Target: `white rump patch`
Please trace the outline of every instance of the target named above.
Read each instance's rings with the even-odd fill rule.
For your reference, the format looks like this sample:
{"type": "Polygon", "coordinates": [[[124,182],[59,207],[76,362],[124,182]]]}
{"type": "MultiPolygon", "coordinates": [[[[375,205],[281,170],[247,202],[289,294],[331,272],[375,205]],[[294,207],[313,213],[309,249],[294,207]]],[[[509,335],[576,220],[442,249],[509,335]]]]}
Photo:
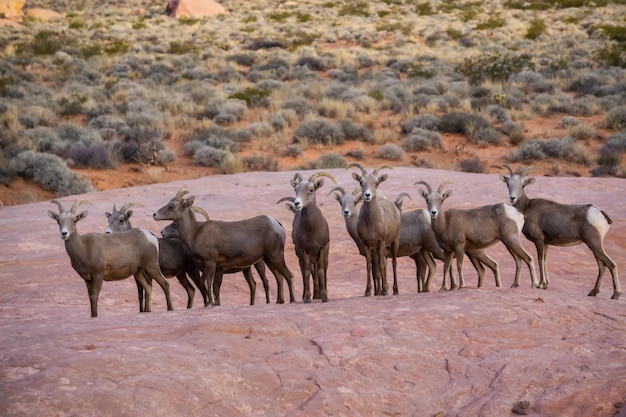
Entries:
{"type": "Polygon", "coordinates": [[[158,238],[153,234],[149,231],[144,229],[139,229],[145,236],[147,240],[155,246],[158,255],[159,251],[159,245],[158,238]]]}
{"type": "Polygon", "coordinates": [[[597,230],[601,236],[605,236],[609,229],[609,225],[606,219],[599,208],[595,206],[591,206],[587,213],[587,219],[590,224],[597,230]]]}
{"type": "Polygon", "coordinates": [[[503,204],[505,211],[506,216],[516,222],[518,226],[518,231],[522,232],[521,231],[523,227],[524,223],[524,217],[522,213],[514,207],[510,205],[506,204],[503,204]]]}
{"type": "Polygon", "coordinates": [[[274,218],[270,216],[267,216],[270,220],[273,227],[276,231],[281,237],[284,243],[286,240],[286,232],[283,226],[274,218]]]}

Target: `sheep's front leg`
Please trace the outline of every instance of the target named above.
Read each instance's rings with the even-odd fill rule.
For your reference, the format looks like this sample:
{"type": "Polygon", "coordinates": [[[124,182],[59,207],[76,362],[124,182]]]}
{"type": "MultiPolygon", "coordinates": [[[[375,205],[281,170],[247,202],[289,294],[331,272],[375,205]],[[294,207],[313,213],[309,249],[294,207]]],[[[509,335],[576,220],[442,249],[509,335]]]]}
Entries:
{"type": "Polygon", "coordinates": [[[365,294],[364,294],[366,297],[371,296],[372,284],[372,260],[371,247],[366,245],[365,249],[366,267],[367,273],[367,277],[365,294]]]}
{"type": "Polygon", "coordinates": [[[101,288],[103,280],[103,275],[94,274],[90,280],[85,279],[86,284],[90,301],[91,313],[91,317],[97,317],[97,306],[99,295],[101,288]]]}
{"type": "Polygon", "coordinates": [[[252,275],[250,266],[249,268],[244,269],[243,273],[246,280],[248,284],[250,291],[250,305],[254,305],[255,299],[256,287],[256,283],[252,275]]]}
{"type": "MultiPolygon", "coordinates": [[[[459,284],[458,288],[464,288],[465,284],[462,266],[463,266],[464,253],[464,249],[461,247],[457,247],[455,251],[455,253],[457,260],[457,272],[459,276],[459,284]]],[[[457,288],[456,284],[452,279],[451,281],[451,289],[455,289],[457,288]]]]}
{"type": "Polygon", "coordinates": [[[311,294],[310,281],[309,279],[311,274],[310,265],[310,256],[304,252],[299,254],[299,260],[302,277],[303,283],[303,293],[302,298],[304,303],[308,303],[311,302],[311,294]]]}

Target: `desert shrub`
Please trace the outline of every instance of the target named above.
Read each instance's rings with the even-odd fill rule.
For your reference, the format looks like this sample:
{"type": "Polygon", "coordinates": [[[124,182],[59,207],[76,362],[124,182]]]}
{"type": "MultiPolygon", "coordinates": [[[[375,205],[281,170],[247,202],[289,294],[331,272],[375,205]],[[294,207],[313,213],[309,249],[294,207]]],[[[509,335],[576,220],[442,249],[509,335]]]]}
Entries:
{"type": "Polygon", "coordinates": [[[195,165],[210,167],[220,167],[229,152],[225,150],[221,149],[215,148],[211,146],[204,145],[195,150],[193,157],[195,165]]]}
{"type": "Polygon", "coordinates": [[[162,164],[167,164],[172,162],[176,160],[176,153],[173,151],[167,148],[163,148],[163,149],[158,150],[157,155],[158,162],[162,164]]]}
{"type": "Polygon", "coordinates": [[[286,129],[289,125],[289,123],[281,113],[273,113],[268,116],[266,122],[277,132],[281,132],[286,129]]]}
{"type": "Polygon", "coordinates": [[[312,120],[314,121],[305,122],[298,126],[293,133],[293,142],[297,143],[302,142],[308,143],[310,145],[316,144],[327,145],[338,145],[343,143],[345,139],[345,134],[339,124],[323,120],[312,120]]]}
{"type": "Polygon", "coordinates": [[[502,27],[506,24],[506,20],[497,13],[494,15],[489,16],[485,21],[479,23],[475,26],[475,30],[481,30],[496,29],[502,27]]]}
{"type": "Polygon", "coordinates": [[[538,18],[534,18],[530,23],[530,25],[526,32],[524,37],[531,40],[535,40],[541,36],[546,31],[547,27],[545,23],[542,19],[538,18]]]}
{"type": "Polygon", "coordinates": [[[248,125],[246,130],[250,132],[253,137],[258,138],[265,138],[270,137],[276,132],[271,125],[265,122],[256,122],[248,125]]]}
{"type": "Polygon", "coordinates": [[[242,165],[246,171],[278,171],[278,162],[273,156],[269,155],[263,155],[253,154],[249,156],[242,159],[242,165]]]}
{"type": "Polygon", "coordinates": [[[186,146],[191,142],[198,142],[204,145],[234,153],[237,151],[237,146],[234,139],[234,133],[218,127],[210,127],[196,133],[190,137],[188,142],[184,145],[184,149],[190,149],[194,147],[194,145],[186,146]]]}
{"type": "Polygon", "coordinates": [[[45,189],[53,192],[59,196],[63,196],[84,193],[94,190],[87,179],[78,176],[70,171],[65,163],[56,155],[35,152],[29,150],[19,154],[9,162],[9,168],[17,175],[26,179],[32,179],[45,189]]]}
{"type": "Polygon", "coordinates": [[[504,108],[499,105],[489,105],[486,109],[487,117],[494,123],[498,123],[502,124],[510,120],[510,114],[508,110],[504,108]]]}
{"type": "Polygon", "coordinates": [[[281,48],[285,48],[286,46],[284,42],[275,40],[267,39],[255,39],[244,48],[246,49],[256,51],[262,49],[281,48]]]}
{"type": "Polygon", "coordinates": [[[420,128],[414,128],[411,132],[408,137],[404,139],[401,146],[405,151],[409,152],[426,151],[434,148],[442,150],[443,146],[440,133],[420,128]]]}
{"type": "Polygon", "coordinates": [[[600,154],[597,161],[598,166],[591,170],[592,175],[597,176],[607,175],[616,176],[623,176],[625,172],[622,168],[621,163],[622,156],[626,151],[626,130],[617,132],[607,138],[605,143],[600,150],[600,154]]]}
{"type": "Polygon", "coordinates": [[[134,141],[141,145],[155,139],[161,140],[165,138],[166,134],[165,122],[166,116],[161,113],[154,110],[145,110],[141,111],[132,111],[125,115],[125,126],[121,129],[122,137],[127,141],[134,141]]]}
{"type": "Polygon", "coordinates": [[[310,113],[315,113],[315,109],[309,101],[304,98],[300,97],[294,97],[289,99],[282,103],[281,108],[284,109],[288,109],[292,110],[301,118],[310,113]]]}
{"type": "Polygon", "coordinates": [[[485,169],[484,165],[477,156],[473,158],[465,159],[460,160],[457,165],[457,170],[462,172],[473,173],[484,173],[485,169]]]}
{"type": "Polygon", "coordinates": [[[626,106],[620,106],[612,109],[606,114],[602,123],[605,128],[609,129],[618,130],[622,129],[626,127],[626,106]]]}
{"type": "Polygon", "coordinates": [[[325,71],[325,66],[321,59],[315,57],[307,56],[302,56],[296,60],[294,66],[304,66],[311,70],[316,71],[325,71]]]}
{"type": "Polygon", "coordinates": [[[48,127],[36,127],[32,129],[22,130],[19,136],[23,139],[19,142],[30,149],[39,152],[49,152],[54,153],[62,149],[66,146],[61,139],[56,131],[48,127]]]}
{"type": "Polygon", "coordinates": [[[280,151],[280,155],[284,157],[290,157],[294,158],[299,156],[303,154],[303,150],[301,145],[295,144],[289,144],[281,149],[280,151]]]}
{"type": "Polygon", "coordinates": [[[488,54],[465,58],[463,63],[456,68],[472,85],[481,85],[484,81],[489,80],[495,83],[506,84],[512,76],[526,69],[534,70],[534,65],[529,56],[524,54],[518,55],[502,55],[498,53],[494,54],[488,54]]]}
{"type": "Polygon", "coordinates": [[[308,66],[294,66],[288,76],[288,79],[294,81],[316,80],[320,80],[320,76],[314,72],[310,70],[308,66]]]}
{"type": "Polygon", "coordinates": [[[225,60],[234,62],[238,65],[239,65],[247,67],[251,67],[256,63],[257,59],[256,55],[248,54],[239,53],[228,56],[225,60]]]}
{"type": "Polygon", "coordinates": [[[377,150],[376,155],[379,158],[392,161],[398,161],[403,159],[405,154],[404,150],[398,146],[392,143],[388,143],[383,145],[377,150]]]}
{"type": "Polygon", "coordinates": [[[369,17],[370,15],[368,2],[361,0],[357,1],[348,2],[342,5],[339,10],[338,13],[339,16],[354,16],[369,17]]]}
{"type": "Polygon", "coordinates": [[[525,139],[523,132],[523,129],[521,125],[512,121],[508,121],[503,123],[501,127],[502,132],[509,137],[509,143],[513,145],[517,145],[524,141],[525,139]]]}
{"type": "Polygon", "coordinates": [[[544,140],[540,139],[534,139],[521,143],[516,150],[512,151],[506,158],[509,162],[523,162],[535,160],[542,160],[548,158],[565,159],[571,162],[585,164],[587,163],[586,157],[581,149],[575,145],[575,141],[571,138],[565,137],[566,138],[548,139],[544,140]]]}
{"type": "Polygon", "coordinates": [[[370,128],[360,124],[356,123],[349,119],[343,119],[339,121],[339,125],[343,132],[345,140],[352,141],[361,141],[369,143],[374,143],[375,139],[374,132],[370,128]]]}
{"type": "Polygon", "coordinates": [[[471,136],[473,132],[483,128],[491,127],[488,121],[481,117],[464,112],[453,112],[442,115],[440,119],[440,130],[443,132],[460,133],[471,136]]]}
{"type": "Polygon", "coordinates": [[[64,46],[72,43],[70,38],[65,34],[56,32],[51,30],[42,30],[35,34],[35,35],[31,43],[25,42],[16,44],[15,51],[17,55],[27,55],[31,54],[36,55],[54,55],[57,51],[61,50],[64,46]]]}
{"type": "Polygon", "coordinates": [[[236,92],[227,97],[230,99],[236,99],[244,101],[249,108],[268,107],[269,105],[269,101],[270,91],[266,90],[248,87],[242,91],[236,92]]]}
{"type": "Polygon", "coordinates": [[[354,149],[347,152],[345,155],[360,161],[364,159],[364,151],[361,149],[354,149]]]}
{"type": "Polygon", "coordinates": [[[468,138],[470,142],[482,146],[499,145],[502,141],[502,134],[497,130],[492,127],[482,127],[475,130],[468,138]]]}
{"type": "Polygon", "coordinates": [[[401,129],[402,133],[406,134],[411,133],[412,130],[417,128],[422,129],[428,130],[435,131],[440,129],[440,118],[434,115],[430,114],[421,114],[416,116],[409,119],[401,124],[401,129]]]}
{"type": "Polygon", "coordinates": [[[67,160],[72,160],[72,167],[85,168],[90,168],[101,169],[114,167],[114,163],[111,158],[104,145],[100,144],[88,146],[70,147],[64,151],[62,156],[67,160]]]}
{"type": "Polygon", "coordinates": [[[64,123],[58,127],[58,135],[62,140],[64,148],[69,147],[84,147],[101,144],[102,139],[97,131],[80,126],[73,123],[64,123]]]}
{"type": "Polygon", "coordinates": [[[21,108],[18,117],[21,124],[24,128],[33,128],[41,126],[50,126],[48,127],[56,126],[59,120],[58,113],[49,108],[40,106],[29,106],[21,108]]]}
{"type": "Polygon", "coordinates": [[[581,123],[579,119],[575,117],[571,116],[563,116],[559,121],[558,126],[561,128],[567,129],[572,127],[579,126],[581,123]]]}
{"type": "Polygon", "coordinates": [[[133,141],[124,140],[120,140],[113,143],[112,152],[116,160],[123,163],[127,163],[138,162],[139,158],[140,148],[139,144],[133,141]]]}
{"type": "Polygon", "coordinates": [[[579,125],[572,126],[567,129],[568,136],[569,136],[576,140],[585,140],[593,138],[596,136],[597,132],[596,128],[591,125],[583,124],[577,124],[579,125]]]}
{"type": "Polygon", "coordinates": [[[318,160],[316,164],[317,168],[322,169],[345,168],[347,164],[346,160],[340,155],[336,153],[326,154],[321,156],[318,160]]]}
{"type": "Polygon", "coordinates": [[[109,114],[105,114],[96,117],[90,120],[86,126],[90,129],[96,129],[104,140],[112,140],[120,138],[121,133],[127,126],[125,122],[121,117],[109,114]]]}

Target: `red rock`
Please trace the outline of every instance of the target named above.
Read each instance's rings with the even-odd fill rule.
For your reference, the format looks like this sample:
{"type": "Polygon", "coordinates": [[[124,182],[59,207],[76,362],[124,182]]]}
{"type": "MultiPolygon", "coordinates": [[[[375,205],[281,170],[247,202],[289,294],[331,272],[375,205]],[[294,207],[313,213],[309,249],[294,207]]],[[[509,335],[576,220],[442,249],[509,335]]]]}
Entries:
{"type": "MultiPolygon", "coordinates": [[[[91,318],[85,285],[72,269],[56,226],[46,213],[57,208],[48,202],[0,208],[0,331],[0,407],[3,416],[122,416],[126,415],[313,416],[341,415],[464,416],[508,416],[515,405],[528,400],[532,416],[614,416],[626,399],[626,308],[623,300],[611,300],[611,277],[606,275],[598,297],[588,297],[598,269],[587,247],[551,248],[547,259],[552,278],[548,290],[531,289],[527,270],[523,270],[521,288],[511,289],[515,263],[500,243],[486,251],[500,263],[503,287],[496,290],[489,275],[483,288],[476,289],[476,275],[466,260],[468,289],[437,293],[442,278],[440,262],[431,293],[417,294],[412,260],[399,259],[400,296],[364,297],[365,263],[350,240],[337,204],[322,188],[318,200],[331,229],[331,253],[329,271],[329,302],[275,304],[277,283],[270,277],[272,304],[266,305],[262,293],[254,306],[248,306],[248,288],[241,274],[225,275],[219,307],[203,308],[198,293],[194,309],[185,310],[186,294],[176,280],[169,280],[175,311],[166,311],[164,293],[155,285],[153,313],[139,313],[134,281],[104,282],[99,301],[99,318],[91,318]]],[[[133,225],[157,232],[166,224],[153,222],[151,213],[166,203],[184,183],[213,219],[232,220],[264,213],[278,218],[290,233],[292,214],[274,201],[291,192],[292,171],[209,177],[189,181],[107,191],[60,199],[66,204],[85,197],[93,201],[88,217],[79,224],[80,233],[105,230],[104,212],[115,202],[139,201],[145,206],[134,208],[133,225]]],[[[527,193],[569,203],[594,203],[608,212],[614,221],[604,246],[623,271],[626,262],[626,189],[623,178],[540,178],[527,193]]],[[[472,206],[506,201],[506,189],[495,175],[465,174],[447,171],[395,168],[379,189],[389,197],[405,190],[414,200],[405,200],[404,211],[426,206],[413,183],[421,178],[433,184],[449,179],[455,182],[447,207],[472,206]]],[[[290,236],[285,256],[295,278],[297,298],[302,295],[302,283],[290,236]]],[[[354,186],[350,171],[330,170],[341,186],[354,186]]],[[[523,244],[535,258],[534,247],[523,238],[523,244]]]]}

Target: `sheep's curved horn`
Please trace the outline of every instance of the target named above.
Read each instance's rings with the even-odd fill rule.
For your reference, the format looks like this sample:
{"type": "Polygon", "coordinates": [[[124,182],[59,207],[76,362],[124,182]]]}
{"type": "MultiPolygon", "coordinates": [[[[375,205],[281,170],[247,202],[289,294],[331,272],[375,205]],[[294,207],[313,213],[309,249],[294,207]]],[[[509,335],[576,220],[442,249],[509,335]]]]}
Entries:
{"type": "Polygon", "coordinates": [[[428,191],[428,193],[432,193],[432,190],[431,186],[425,181],[422,180],[415,182],[414,185],[420,184],[424,185],[427,189],[428,191]]]}
{"type": "Polygon", "coordinates": [[[295,198],[290,196],[286,196],[288,197],[283,197],[276,202],[276,204],[277,204],[283,201],[295,202],[295,198]]]}
{"type": "Polygon", "coordinates": [[[76,209],[81,205],[85,203],[89,204],[93,204],[90,200],[82,199],[75,202],[70,210],[71,213],[75,213],[76,209]]]}
{"type": "Polygon", "coordinates": [[[293,213],[297,212],[296,211],[295,206],[291,203],[289,202],[285,204],[285,207],[290,211],[293,213]]]}
{"type": "Polygon", "coordinates": [[[509,172],[512,177],[514,174],[513,170],[512,169],[508,164],[503,164],[503,167],[508,169],[509,172]]]}
{"type": "Polygon", "coordinates": [[[316,173],[315,173],[309,178],[309,182],[313,182],[316,179],[321,176],[324,176],[330,178],[335,184],[336,182],[336,181],[334,177],[329,173],[327,172],[321,171],[316,173]]]}
{"type": "Polygon", "coordinates": [[[178,191],[175,197],[176,202],[177,201],[181,201],[184,195],[189,193],[189,192],[186,187],[187,186],[182,186],[178,191]]]}
{"type": "Polygon", "coordinates": [[[402,193],[398,194],[395,200],[396,202],[401,200],[402,198],[407,197],[412,200],[411,196],[408,193],[404,192],[400,192],[402,193]]]}
{"type": "Polygon", "coordinates": [[[291,181],[295,182],[297,181],[298,183],[302,181],[303,179],[300,173],[296,173],[294,176],[293,180],[291,181]]]}
{"type": "MultiPolygon", "coordinates": [[[[135,206],[144,206],[140,203],[135,201],[124,204],[120,209],[120,211],[123,212],[127,211],[130,207],[135,206]]],[[[115,205],[114,203],[113,211],[115,211],[115,205]]]]}
{"type": "Polygon", "coordinates": [[[438,188],[437,192],[440,193],[442,192],[444,186],[448,185],[449,184],[453,184],[453,181],[448,181],[450,180],[442,182],[438,188]]]}
{"type": "Polygon", "coordinates": [[[203,209],[200,207],[196,206],[192,206],[191,209],[194,212],[202,214],[206,219],[207,220],[209,220],[209,216],[207,212],[203,209]]]}
{"type": "Polygon", "coordinates": [[[376,167],[373,171],[373,172],[374,175],[378,174],[379,171],[383,169],[393,169],[393,166],[392,166],[388,164],[380,164],[380,165],[376,167]]]}
{"type": "Polygon", "coordinates": [[[360,163],[354,162],[352,163],[351,163],[345,168],[347,169],[352,167],[356,167],[360,169],[362,173],[362,175],[367,175],[367,171],[366,170],[360,163]]]}
{"type": "Polygon", "coordinates": [[[54,199],[50,201],[52,202],[50,203],[55,204],[58,206],[59,210],[60,213],[65,211],[65,210],[62,204],[58,200],[54,199]]]}
{"type": "Polygon", "coordinates": [[[336,186],[332,188],[327,195],[329,195],[334,192],[336,191],[340,192],[342,196],[346,194],[346,191],[340,186],[336,186]]]}

